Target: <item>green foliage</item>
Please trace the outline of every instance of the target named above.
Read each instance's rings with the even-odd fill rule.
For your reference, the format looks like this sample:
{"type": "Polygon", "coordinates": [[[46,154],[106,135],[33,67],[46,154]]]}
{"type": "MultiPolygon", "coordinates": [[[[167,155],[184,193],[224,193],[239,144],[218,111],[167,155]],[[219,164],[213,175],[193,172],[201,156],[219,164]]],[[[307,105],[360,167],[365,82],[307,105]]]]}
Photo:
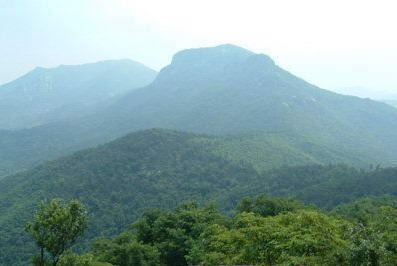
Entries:
{"type": "Polygon", "coordinates": [[[145,244],[153,245],[160,253],[160,260],[162,264],[169,265],[187,265],[186,257],[194,244],[194,242],[209,224],[219,223],[223,223],[224,219],[215,208],[209,207],[204,209],[198,208],[197,204],[190,203],[179,206],[174,212],[168,212],[155,210],[145,213],[133,226],[136,232],[137,240],[145,244]]]}
{"type": "Polygon", "coordinates": [[[378,168],[371,170],[359,170],[350,166],[340,164],[338,165],[311,165],[295,167],[286,167],[270,170],[263,173],[255,180],[245,183],[240,186],[231,189],[229,193],[222,195],[219,200],[228,204],[228,208],[232,209],[237,202],[242,198],[248,196],[254,196],[264,193],[275,196],[290,197],[324,209],[331,209],[340,204],[351,202],[364,197],[372,196],[377,197],[385,195],[397,195],[397,168],[378,168]]]}
{"type": "Polygon", "coordinates": [[[349,246],[347,241],[343,239],[344,222],[313,211],[300,211],[293,213],[287,213],[266,217],[257,216],[252,213],[242,213],[233,219],[233,226],[230,230],[223,226],[213,225],[202,235],[199,244],[193,252],[193,263],[201,263],[205,265],[214,265],[225,264],[229,265],[240,264],[265,265],[339,265],[345,262],[345,248],[349,246]]]}
{"type": "Polygon", "coordinates": [[[393,265],[397,258],[397,208],[397,198],[390,196],[373,198],[367,197],[356,201],[338,206],[331,211],[331,214],[347,219],[355,223],[348,235],[352,244],[350,248],[351,260],[351,265],[393,265]]]}
{"type": "MultiPolygon", "coordinates": [[[[344,216],[350,207],[346,204],[334,210],[329,214],[309,208],[294,200],[284,198],[274,198],[263,195],[254,198],[245,198],[238,205],[238,214],[233,217],[223,216],[213,205],[203,208],[194,202],[188,202],[180,205],[172,211],[156,209],[148,210],[126,231],[111,239],[100,237],[93,244],[88,254],[78,255],[68,250],[60,254],[58,265],[78,266],[185,265],[329,265],[394,265],[397,258],[397,208],[381,204],[395,203],[395,198],[387,197],[376,199],[366,198],[351,204],[356,209],[363,205],[364,211],[369,210],[365,224],[361,223],[361,219],[357,219],[357,212],[353,212],[350,217],[344,216]]],[[[43,265],[56,265],[47,261],[43,265]]],[[[63,224],[61,220],[56,223],[63,224]]]]}
{"type": "Polygon", "coordinates": [[[101,238],[95,241],[92,247],[91,251],[97,261],[106,262],[116,265],[128,266],[131,265],[187,265],[188,263],[186,259],[190,251],[199,237],[208,226],[212,224],[224,224],[226,220],[214,207],[201,208],[195,203],[186,203],[179,206],[173,211],[165,211],[156,209],[146,212],[132,227],[132,231],[126,232],[111,240],[101,238]]]}
{"type": "Polygon", "coordinates": [[[262,195],[255,198],[251,198],[249,197],[242,199],[236,209],[240,212],[251,212],[265,217],[268,216],[274,216],[284,212],[290,212],[295,211],[299,209],[303,209],[304,205],[300,202],[289,199],[279,198],[272,198],[266,195],[262,195]]]}
{"type": "Polygon", "coordinates": [[[373,220],[370,225],[379,236],[383,244],[381,245],[386,249],[388,261],[381,261],[381,264],[392,263],[397,261],[397,209],[392,207],[386,206],[381,206],[379,213],[373,220]]]}
{"type": "Polygon", "coordinates": [[[350,256],[349,260],[352,265],[387,265],[385,263],[388,259],[388,255],[383,243],[380,237],[374,229],[374,228],[368,226],[364,226],[361,224],[359,224],[354,227],[350,231],[348,236],[351,240],[352,244],[349,250],[350,256]],[[384,263],[380,264],[382,260],[384,263]]]}
{"type": "Polygon", "coordinates": [[[125,266],[141,266],[155,266],[160,264],[160,254],[158,250],[154,247],[146,244],[144,244],[136,239],[135,235],[128,232],[126,232],[111,240],[103,238],[96,240],[92,248],[92,253],[97,261],[105,263],[110,263],[114,265],[125,266]]]}
{"type": "Polygon", "coordinates": [[[366,167],[375,161],[362,155],[358,156],[354,155],[353,153],[322,144],[318,139],[299,135],[288,132],[251,132],[243,134],[224,137],[212,138],[205,139],[205,141],[215,144],[215,153],[229,160],[236,161],[243,161],[252,165],[260,172],[288,166],[300,166],[318,164],[332,164],[345,163],[359,167],[366,167]]]}
{"type": "Polygon", "coordinates": [[[34,217],[32,221],[27,223],[26,227],[26,231],[35,241],[40,250],[40,255],[35,257],[33,260],[35,265],[44,265],[45,261],[47,261],[46,254],[47,252],[51,257],[52,265],[57,265],[60,258],[64,252],[70,248],[83,233],[87,226],[87,215],[85,207],[80,202],[73,200],[67,204],[60,200],[53,200],[48,204],[42,203],[37,213],[34,217]]]}
{"type": "Polygon", "coordinates": [[[369,197],[361,198],[355,201],[339,205],[333,209],[330,213],[352,221],[360,224],[367,225],[371,221],[376,218],[380,216],[380,207],[390,207],[397,208],[397,198],[389,195],[379,197],[369,197]]]}
{"type": "MultiPolygon", "coordinates": [[[[111,263],[115,265],[271,265],[392,265],[396,260],[397,250],[395,249],[396,235],[397,209],[390,207],[378,207],[379,214],[366,225],[355,223],[314,210],[305,207],[266,216],[251,212],[243,212],[232,218],[222,217],[214,208],[199,208],[194,204],[184,204],[172,211],[151,210],[144,214],[133,226],[133,230],[126,232],[111,240],[105,239],[97,240],[90,251],[95,260],[111,263]]],[[[272,198],[261,196],[254,202],[258,208],[263,204],[264,209],[272,198]]],[[[291,200],[291,206],[297,203],[291,200]]],[[[275,202],[282,200],[276,197],[275,202]]]]}
{"type": "MultiPolygon", "coordinates": [[[[94,261],[92,254],[88,254],[80,256],[68,250],[61,256],[59,261],[57,265],[60,266],[100,266],[102,265],[98,262],[94,261]]],[[[102,264],[104,266],[107,264],[102,264]]],[[[110,265],[111,264],[107,265],[110,266],[110,265]]]]}
{"type": "Polygon", "coordinates": [[[353,206],[356,208],[349,218],[358,221],[350,230],[347,235],[351,244],[349,248],[350,261],[350,265],[394,265],[397,258],[397,250],[396,246],[397,240],[397,209],[392,207],[386,206],[371,207],[370,212],[365,213],[368,209],[358,212],[359,206],[368,207],[364,204],[368,203],[368,198],[363,201],[353,206]],[[357,213],[360,214],[366,213],[362,216],[357,216],[357,213]]]}

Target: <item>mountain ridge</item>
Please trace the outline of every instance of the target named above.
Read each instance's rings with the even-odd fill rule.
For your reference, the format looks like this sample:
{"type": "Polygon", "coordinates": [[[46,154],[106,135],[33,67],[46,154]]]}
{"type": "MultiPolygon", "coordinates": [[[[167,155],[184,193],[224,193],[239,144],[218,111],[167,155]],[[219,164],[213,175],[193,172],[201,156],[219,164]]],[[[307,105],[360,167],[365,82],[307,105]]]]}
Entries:
{"type": "Polygon", "coordinates": [[[52,122],[60,121],[64,119],[91,113],[102,103],[122,94],[131,89],[147,85],[154,79],[156,72],[137,62],[130,60],[108,60],[99,62],[79,65],[61,65],[55,68],[48,68],[38,67],[22,76],[16,80],[0,86],[0,128],[7,129],[14,129],[29,128],[52,122]]]}
{"type": "MultiPolygon", "coordinates": [[[[74,151],[110,141],[134,131],[152,128],[164,128],[216,135],[239,135],[254,132],[287,132],[303,143],[307,140],[315,146],[345,154],[349,162],[363,161],[358,166],[382,163],[386,165],[397,165],[397,110],[387,105],[366,99],[342,95],[321,89],[278,67],[270,57],[254,53],[232,45],[191,49],[180,52],[175,55],[171,64],[162,69],[153,82],[145,87],[128,92],[122,97],[102,110],[76,120],[49,124],[22,133],[18,132],[8,138],[11,145],[5,149],[17,151],[17,157],[26,153],[26,147],[18,147],[22,137],[29,142],[29,146],[36,148],[31,152],[39,154],[34,163],[26,162],[26,168],[35,165],[45,159],[53,159],[74,151]]],[[[298,145],[304,153],[308,145],[298,145]]]]}

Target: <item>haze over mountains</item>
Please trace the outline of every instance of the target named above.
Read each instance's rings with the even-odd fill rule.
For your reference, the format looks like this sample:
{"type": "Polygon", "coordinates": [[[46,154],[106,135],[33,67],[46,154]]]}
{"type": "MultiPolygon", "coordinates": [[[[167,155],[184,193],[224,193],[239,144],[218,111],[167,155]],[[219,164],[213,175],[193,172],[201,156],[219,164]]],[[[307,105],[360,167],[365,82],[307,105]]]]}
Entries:
{"type": "Polygon", "coordinates": [[[338,93],[346,95],[357,96],[361,98],[369,98],[373,100],[380,101],[388,104],[392,106],[397,107],[397,94],[396,94],[391,91],[381,91],[364,87],[362,86],[356,86],[352,87],[346,87],[334,89],[332,90],[338,93]]]}
{"type": "Polygon", "coordinates": [[[63,65],[52,69],[48,69],[39,67],[16,80],[0,87],[0,129],[14,129],[29,128],[66,119],[72,119],[94,111],[98,104],[104,105],[107,100],[114,98],[129,90],[147,85],[152,82],[157,73],[153,70],[139,63],[129,60],[112,60],[97,63],[73,66],[63,65]]]}
{"type": "MultiPolygon", "coordinates": [[[[293,150],[298,154],[303,154],[313,162],[324,162],[347,161],[359,166],[365,167],[372,163],[391,165],[396,162],[397,140],[397,110],[385,104],[367,99],[341,95],[321,89],[302,80],[277,66],[271,58],[265,55],[257,54],[233,45],[223,45],[215,47],[184,50],[175,55],[170,65],[161,70],[153,82],[145,87],[127,92],[114,103],[98,105],[96,111],[84,116],[77,116],[72,119],[50,123],[29,129],[10,132],[4,131],[0,132],[0,142],[2,146],[0,153],[0,169],[5,173],[11,173],[20,169],[26,169],[46,160],[53,159],[80,149],[107,142],[136,130],[157,127],[220,135],[256,134],[258,139],[268,139],[269,134],[277,137],[277,150],[293,150]]],[[[137,64],[133,63],[113,62],[106,75],[99,71],[89,78],[87,83],[78,69],[66,74],[65,80],[76,80],[90,85],[85,96],[77,96],[77,99],[91,99],[89,95],[97,93],[98,97],[93,99],[102,99],[100,95],[109,95],[105,88],[123,87],[116,89],[120,92],[147,82],[154,76],[154,72],[140,65],[137,68],[144,73],[127,75],[124,67],[132,65],[135,72],[137,64]],[[110,84],[98,88],[94,84],[110,84]],[[112,77],[126,77],[123,81],[112,77]]],[[[19,88],[16,92],[22,91],[25,77],[9,84],[5,88],[19,88]]],[[[62,67],[51,72],[58,73],[73,67],[62,67]]],[[[264,158],[265,146],[262,150],[257,152],[264,158]]],[[[36,76],[35,72],[47,71],[37,70],[27,76],[36,76]]],[[[246,139],[241,138],[239,143],[247,143],[246,139]]],[[[245,154],[242,158],[256,157],[245,154]]],[[[102,64],[94,69],[103,69],[102,64]]],[[[46,90],[46,85],[38,91],[46,90]]]]}

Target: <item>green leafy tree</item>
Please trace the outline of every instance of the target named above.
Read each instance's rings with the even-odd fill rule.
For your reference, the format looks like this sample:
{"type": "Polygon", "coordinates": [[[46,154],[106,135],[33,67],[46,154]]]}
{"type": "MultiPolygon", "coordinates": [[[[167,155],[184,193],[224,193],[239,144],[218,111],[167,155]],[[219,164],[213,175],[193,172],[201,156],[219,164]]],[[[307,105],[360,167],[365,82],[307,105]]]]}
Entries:
{"type": "Polygon", "coordinates": [[[349,252],[350,258],[350,264],[354,266],[366,265],[371,266],[376,266],[381,265],[381,261],[388,257],[387,251],[381,239],[381,236],[371,227],[359,224],[351,228],[349,236],[351,243],[349,252]]]}
{"type": "Polygon", "coordinates": [[[225,219],[213,206],[206,208],[199,208],[196,203],[187,203],[181,205],[173,212],[156,210],[150,211],[143,215],[133,226],[137,236],[138,241],[154,246],[160,251],[160,263],[167,265],[188,265],[186,258],[195,242],[208,225],[218,223],[223,223],[225,219]]]}
{"type": "Polygon", "coordinates": [[[350,250],[350,265],[394,265],[397,260],[397,220],[396,197],[384,196],[377,198],[364,198],[351,203],[341,205],[334,209],[331,213],[352,221],[356,224],[348,231],[348,237],[351,243],[350,250]]]}
{"type": "Polygon", "coordinates": [[[69,250],[62,255],[59,261],[58,266],[94,266],[93,256],[90,254],[88,254],[80,256],[79,255],[74,253],[69,250]]]}
{"type": "Polygon", "coordinates": [[[87,212],[85,206],[77,200],[73,200],[68,203],[54,198],[49,204],[42,202],[38,211],[32,221],[28,222],[26,226],[26,231],[35,241],[40,250],[40,255],[33,257],[32,262],[36,265],[57,265],[63,253],[70,248],[83,233],[87,226],[88,218],[87,212]],[[47,253],[50,257],[50,262],[48,259],[47,253]]]}

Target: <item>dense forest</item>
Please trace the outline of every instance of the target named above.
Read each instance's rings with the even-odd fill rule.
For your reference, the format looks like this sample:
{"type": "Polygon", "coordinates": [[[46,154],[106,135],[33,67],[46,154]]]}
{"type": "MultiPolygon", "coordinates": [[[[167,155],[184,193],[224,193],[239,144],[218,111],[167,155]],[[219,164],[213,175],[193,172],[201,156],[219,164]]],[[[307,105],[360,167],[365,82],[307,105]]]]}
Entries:
{"type": "Polygon", "coordinates": [[[192,200],[200,204],[207,204],[211,202],[217,205],[224,215],[234,216],[236,207],[241,200],[248,196],[254,197],[263,193],[297,199],[314,207],[329,211],[341,204],[347,204],[367,196],[397,195],[397,168],[387,168],[375,167],[371,170],[358,169],[345,165],[309,165],[292,167],[288,166],[264,171],[258,171],[248,163],[235,160],[228,160],[218,155],[211,142],[207,142],[206,136],[169,130],[153,129],[132,134],[97,148],[78,152],[73,155],[48,163],[29,171],[7,177],[0,181],[0,228],[2,237],[0,241],[1,263],[7,265],[23,263],[35,252],[34,244],[23,231],[24,224],[31,219],[40,201],[46,199],[61,198],[66,200],[77,199],[86,205],[92,218],[83,238],[75,248],[85,251],[91,240],[99,236],[111,237],[125,230],[149,208],[172,209],[182,202],[192,200]]]}
{"type": "MultiPolygon", "coordinates": [[[[53,243],[44,245],[50,251],[42,256],[42,261],[49,261],[51,257],[56,259],[58,265],[93,265],[126,265],[264,265],[395,265],[397,258],[397,198],[367,198],[337,207],[330,212],[325,212],[297,201],[284,198],[274,198],[265,195],[245,198],[237,205],[233,216],[226,216],[213,205],[202,207],[193,202],[184,203],[169,211],[157,209],[147,210],[127,230],[112,238],[101,237],[96,239],[85,254],[79,255],[68,249],[59,254],[54,252],[53,243]]],[[[48,209],[59,213],[59,206],[53,202],[48,209]]],[[[84,215],[74,215],[80,218],[84,227],[84,215]]],[[[54,216],[46,210],[47,215],[44,219],[54,216]]]]}

